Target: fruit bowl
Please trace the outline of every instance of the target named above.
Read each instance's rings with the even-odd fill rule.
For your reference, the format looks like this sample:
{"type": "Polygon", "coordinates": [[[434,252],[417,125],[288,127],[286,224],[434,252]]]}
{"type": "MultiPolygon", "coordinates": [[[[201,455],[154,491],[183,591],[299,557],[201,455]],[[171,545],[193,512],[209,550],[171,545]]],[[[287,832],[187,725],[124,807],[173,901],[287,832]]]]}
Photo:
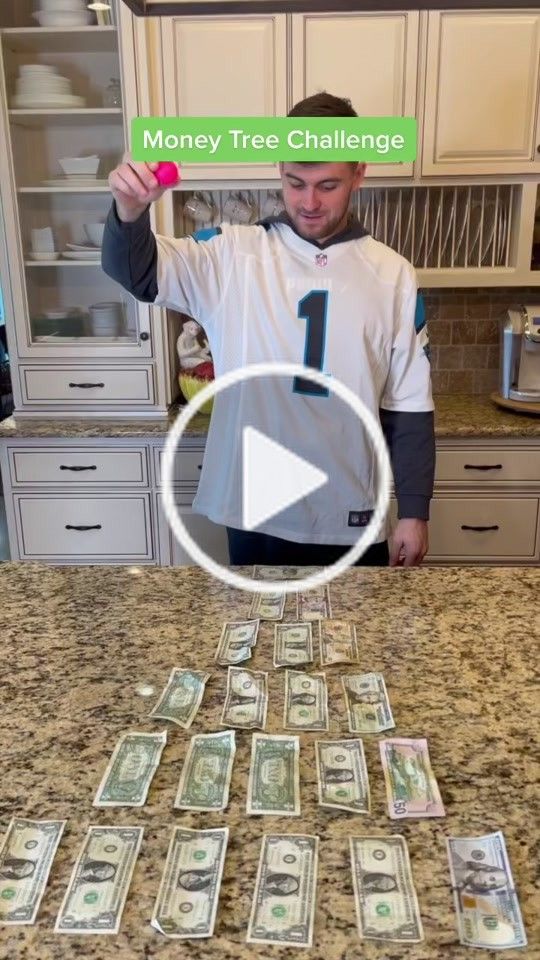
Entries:
{"type": "MultiPolygon", "coordinates": [[[[204,376],[205,371],[201,371],[203,376],[194,375],[195,371],[200,372],[198,367],[191,373],[180,372],[178,379],[181,390],[185,398],[188,402],[213,379],[213,376],[204,376]]],[[[210,415],[213,407],[213,398],[211,398],[197,411],[203,414],[210,415]]],[[[200,366],[206,368],[212,364],[201,364],[200,366]]]]}

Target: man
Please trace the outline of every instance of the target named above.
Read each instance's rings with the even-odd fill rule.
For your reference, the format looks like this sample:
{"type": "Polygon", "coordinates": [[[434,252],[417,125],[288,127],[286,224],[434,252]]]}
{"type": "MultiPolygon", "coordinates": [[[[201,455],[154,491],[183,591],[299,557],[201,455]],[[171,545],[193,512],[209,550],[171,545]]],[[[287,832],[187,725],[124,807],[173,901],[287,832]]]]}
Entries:
{"type": "MultiPolygon", "coordinates": [[[[147,207],[163,193],[153,173],[157,165],[126,161],[110,173],[109,182],[114,199],[104,232],[102,268],[138,299],[179,310],[200,321],[209,340],[216,376],[251,363],[277,361],[308,365],[340,380],[379,418],[390,453],[398,504],[398,518],[389,549],[383,532],[358,564],[412,566],[421,562],[428,548],[427,525],[434,473],[434,428],[426,326],[413,267],[393,250],[374,240],[349,211],[351,194],[363,183],[366,165],[353,162],[280,163],[285,213],[248,226],[227,224],[180,239],[153,235],[147,207]]],[[[358,527],[365,526],[374,508],[377,481],[373,453],[359,424],[348,428],[331,392],[301,377],[293,383],[257,392],[253,381],[248,405],[241,399],[214,406],[194,510],[227,527],[231,564],[325,565],[336,561],[357,539],[358,527]],[[316,448],[333,486],[319,490],[262,524],[255,532],[242,530],[240,452],[242,428],[247,422],[247,409],[259,428],[307,460],[316,448]]],[[[321,92],[297,104],[288,116],[357,117],[349,101],[321,92]]]]}

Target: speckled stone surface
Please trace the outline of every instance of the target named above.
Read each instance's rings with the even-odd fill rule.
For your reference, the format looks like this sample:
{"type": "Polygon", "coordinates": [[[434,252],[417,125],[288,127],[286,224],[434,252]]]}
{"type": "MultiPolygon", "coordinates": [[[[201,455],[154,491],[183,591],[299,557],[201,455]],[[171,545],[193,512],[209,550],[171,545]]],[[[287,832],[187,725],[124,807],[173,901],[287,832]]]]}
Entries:
{"type": "MultiPolygon", "coordinates": [[[[538,862],[538,785],[533,752],[538,739],[538,688],[533,686],[540,636],[537,570],[479,568],[353,569],[330,585],[333,615],[354,621],[361,644],[360,671],[380,670],[384,673],[399,736],[426,737],[447,814],[446,819],[393,822],[388,818],[377,736],[364,737],[373,811],[367,817],[317,808],[313,734],[301,733],[301,817],[248,817],[245,812],[251,733],[239,730],[229,807],[223,814],[189,813],[172,810],[181,768],[191,734],[218,730],[227,672],[212,659],[224,620],[247,617],[251,596],[220,584],[196,568],[57,567],[8,564],[0,566],[0,630],[4,654],[1,707],[2,771],[0,829],[3,835],[12,816],[68,819],[35,927],[0,927],[0,956],[6,960],[188,960],[309,957],[313,960],[455,960],[487,955],[458,945],[444,840],[447,835],[476,835],[501,828],[504,833],[529,940],[525,950],[492,952],[490,957],[540,958],[540,913],[534,883],[538,862]],[[311,951],[246,945],[245,937],[263,832],[313,832],[321,838],[314,945],[311,951]],[[55,935],[53,925],[82,839],[89,824],[142,824],[146,830],[118,936],[86,937],[55,935]],[[172,828],[176,823],[196,828],[229,825],[230,837],[214,939],[188,942],[169,941],[149,926],[172,828]],[[425,942],[409,946],[380,946],[357,939],[347,837],[351,834],[402,834],[407,838],[425,932],[425,942]],[[92,800],[118,736],[127,730],[155,731],[167,728],[169,740],[143,809],[93,809],[92,800]],[[212,673],[201,708],[189,732],[148,718],[173,666],[206,668],[212,673]],[[143,682],[155,687],[155,696],[144,700],[135,690],[143,682]]],[[[270,670],[267,732],[282,732],[284,674],[272,668],[273,626],[264,623],[249,668],[270,670]]],[[[351,666],[327,668],[331,738],[348,735],[339,677],[351,666]]],[[[293,597],[288,596],[285,621],[295,617],[293,597]]]]}
{"type": "MultiPolygon", "coordinates": [[[[441,395],[435,397],[435,430],[438,437],[507,438],[540,438],[540,417],[512,413],[498,407],[487,397],[472,395],[441,395]]],[[[52,438],[71,437],[75,439],[103,437],[135,437],[155,439],[165,435],[178,414],[178,407],[170,410],[169,419],[160,421],[60,420],[43,419],[39,420],[9,418],[0,423],[0,440],[4,437],[52,438]]],[[[186,437],[205,437],[208,431],[209,417],[197,413],[193,418],[185,432],[186,437]]]]}

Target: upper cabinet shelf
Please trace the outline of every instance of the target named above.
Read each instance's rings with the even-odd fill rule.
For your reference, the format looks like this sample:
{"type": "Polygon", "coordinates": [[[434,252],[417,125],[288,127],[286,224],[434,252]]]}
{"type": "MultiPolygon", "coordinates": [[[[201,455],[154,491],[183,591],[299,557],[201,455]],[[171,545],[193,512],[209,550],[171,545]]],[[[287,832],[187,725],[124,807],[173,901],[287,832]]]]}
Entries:
{"type": "Polygon", "coordinates": [[[65,27],[61,28],[39,27],[5,28],[0,31],[4,47],[18,53],[51,52],[65,53],[67,48],[74,53],[80,52],[113,51],[118,47],[117,28],[113,26],[86,26],[84,27],[65,27]]]}

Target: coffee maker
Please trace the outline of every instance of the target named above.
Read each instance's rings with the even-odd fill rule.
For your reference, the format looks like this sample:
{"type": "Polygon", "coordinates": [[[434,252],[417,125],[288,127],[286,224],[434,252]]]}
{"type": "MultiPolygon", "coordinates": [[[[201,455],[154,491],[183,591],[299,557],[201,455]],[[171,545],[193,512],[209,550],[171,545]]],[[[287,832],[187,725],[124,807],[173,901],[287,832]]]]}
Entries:
{"type": "Polygon", "coordinates": [[[517,402],[540,405],[540,305],[533,305],[508,310],[501,324],[500,347],[500,391],[501,397],[517,402]]]}

